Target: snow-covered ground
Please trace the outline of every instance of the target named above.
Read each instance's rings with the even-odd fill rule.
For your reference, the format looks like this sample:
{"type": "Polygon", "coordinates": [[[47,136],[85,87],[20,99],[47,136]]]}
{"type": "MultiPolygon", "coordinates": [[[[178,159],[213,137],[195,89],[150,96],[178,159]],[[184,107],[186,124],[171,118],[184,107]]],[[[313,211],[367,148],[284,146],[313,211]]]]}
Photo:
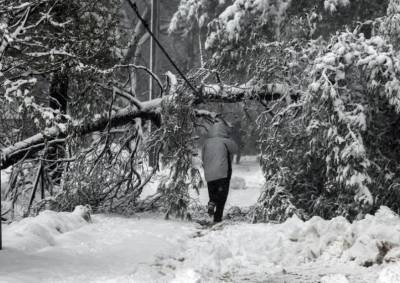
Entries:
{"type": "Polygon", "coordinates": [[[114,215],[92,215],[92,223],[88,223],[82,218],[80,213],[58,213],[47,211],[34,218],[29,218],[5,227],[4,240],[5,248],[0,254],[0,282],[183,282],[323,282],[328,283],[357,282],[400,283],[399,247],[400,243],[400,218],[385,207],[378,214],[352,224],[339,217],[327,222],[317,217],[305,222],[294,217],[282,224],[251,224],[239,223],[218,225],[211,229],[201,229],[198,224],[178,221],[164,221],[161,217],[149,216],[128,218],[114,215]],[[379,248],[385,245],[389,248],[389,253],[381,254],[379,248]],[[376,262],[380,260],[384,262],[380,265],[376,262]],[[368,267],[362,265],[373,265],[368,267]]]}
{"type": "MultiPolygon", "coordinates": [[[[42,212],[39,216],[4,226],[4,250],[0,252],[0,282],[176,282],[188,283],[195,282],[260,282],[281,283],[285,282],[358,283],[400,283],[400,217],[383,206],[376,215],[351,223],[340,217],[328,221],[315,217],[306,222],[294,217],[281,224],[222,223],[210,229],[204,229],[197,224],[175,220],[165,221],[161,216],[145,215],[134,217],[124,217],[113,215],[93,215],[91,224],[81,216],[87,216],[85,208],[81,207],[71,213],[42,212]]],[[[262,183],[261,174],[254,159],[246,159],[241,165],[234,168],[236,176],[244,178],[247,189],[230,191],[229,205],[249,206],[256,200],[262,183]]],[[[202,203],[208,199],[204,188],[199,198],[202,203]]]]}
{"type": "Polygon", "coordinates": [[[0,282],[16,282],[20,283],[33,282],[134,282],[129,280],[130,275],[143,265],[151,266],[160,254],[171,254],[196,231],[193,224],[181,222],[165,221],[161,218],[126,218],[118,216],[102,215],[92,215],[92,223],[88,223],[76,213],[55,213],[46,211],[35,218],[28,218],[23,221],[4,227],[4,250],[0,252],[0,282]]]}

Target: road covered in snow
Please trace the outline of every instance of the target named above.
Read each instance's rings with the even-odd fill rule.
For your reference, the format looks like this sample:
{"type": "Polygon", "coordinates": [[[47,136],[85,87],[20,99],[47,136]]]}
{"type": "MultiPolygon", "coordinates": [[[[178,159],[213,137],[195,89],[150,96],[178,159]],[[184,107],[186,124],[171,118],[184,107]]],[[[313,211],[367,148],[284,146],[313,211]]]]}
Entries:
{"type": "Polygon", "coordinates": [[[377,214],[351,224],[341,217],[326,221],[316,217],[306,222],[301,221],[295,217],[281,224],[261,224],[227,223],[208,229],[203,229],[197,224],[181,221],[166,221],[157,216],[129,217],[106,215],[94,215],[90,224],[81,217],[83,209],[70,213],[42,212],[39,216],[26,219],[4,227],[5,249],[0,252],[0,282],[186,282],[337,282],[368,282],[389,283],[400,282],[400,268],[397,262],[400,255],[400,218],[384,206],[377,214]]]}
{"type": "MultiPolygon", "coordinates": [[[[91,222],[87,222],[83,216],[87,216],[86,207],[80,206],[73,213],[45,211],[36,217],[30,217],[3,227],[4,233],[4,250],[0,252],[0,282],[20,283],[33,282],[96,282],[100,283],[151,282],[191,283],[210,282],[227,282],[310,283],[314,282],[329,283],[400,283],[400,217],[384,206],[373,216],[367,215],[365,219],[351,223],[340,216],[329,221],[315,217],[306,222],[294,217],[281,224],[254,224],[226,221],[209,229],[204,229],[197,223],[174,220],[165,221],[161,215],[150,214],[131,217],[99,214],[91,216],[91,222]]],[[[234,167],[235,180],[228,199],[227,208],[234,206],[246,207],[255,203],[262,185],[262,174],[254,159],[244,159],[242,164],[234,167]]],[[[208,201],[205,187],[195,201],[203,205],[208,201]]],[[[148,194],[156,187],[150,186],[148,194]]]]}

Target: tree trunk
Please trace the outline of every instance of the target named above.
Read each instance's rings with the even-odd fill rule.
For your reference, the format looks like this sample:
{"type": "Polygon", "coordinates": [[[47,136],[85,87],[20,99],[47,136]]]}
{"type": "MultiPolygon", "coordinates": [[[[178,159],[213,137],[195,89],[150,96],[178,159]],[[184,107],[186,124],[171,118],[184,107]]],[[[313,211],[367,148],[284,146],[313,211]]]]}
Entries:
{"type": "MultiPolygon", "coordinates": [[[[50,96],[49,107],[54,110],[59,110],[62,115],[67,114],[68,98],[68,87],[69,79],[67,73],[62,71],[54,72],[51,83],[50,90],[50,96]]],[[[49,174],[50,180],[51,178],[53,184],[60,185],[61,177],[63,173],[63,165],[56,161],[61,158],[65,157],[65,150],[66,148],[65,143],[58,143],[58,144],[51,146],[47,149],[46,155],[46,159],[49,160],[42,170],[46,170],[49,174]]],[[[42,194],[44,193],[43,190],[44,186],[43,185],[44,180],[42,177],[42,194]]],[[[65,122],[65,119],[60,119],[65,122]]]]}

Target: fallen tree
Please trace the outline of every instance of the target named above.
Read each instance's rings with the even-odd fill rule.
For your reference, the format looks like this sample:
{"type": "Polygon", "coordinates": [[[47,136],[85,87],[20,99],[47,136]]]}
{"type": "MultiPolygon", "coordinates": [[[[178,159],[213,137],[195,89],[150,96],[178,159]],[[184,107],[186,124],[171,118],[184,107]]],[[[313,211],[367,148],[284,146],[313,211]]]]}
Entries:
{"type": "MultiPolygon", "coordinates": [[[[136,104],[117,111],[108,117],[106,116],[88,123],[74,122],[61,124],[45,129],[44,131],[8,147],[1,149],[2,155],[0,168],[4,169],[22,160],[31,158],[39,151],[47,145],[64,142],[66,137],[70,135],[79,136],[83,136],[94,132],[101,131],[109,127],[113,128],[122,126],[131,123],[138,117],[144,121],[151,120],[157,125],[161,124],[160,110],[162,99],[158,98],[150,101],[140,102],[136,101],[136,104]]],[[[269,84],[261,87],[244,84],[240,86],[232,86],[220,84],[204,85],[194,97],[194,103],[197,104],[204,102],[218,102],[233,103],[248,100],[269,101],[278,99],[288,94],[289,90],[285,85],[279,84],[269,84]]],[[[205,112],[198,112],[198,116],[204,116],[205,112]]]]}
{"type": "MultiPolygon", "coordinates": [[[[113,35],[121,32],[105,33],[101,41],[110,45],[98,45],[91,28],[87,35],[87,44],[65,49],[65,44],[47,47],[47,36],[43,36],[41,52],[35,47],[23,49],[24,57],[19,55],[17,43],[27,41],[25,46],[37,46],[29,41],[30,37],[16,31],[16,27],[29,35],[39,24],[50,21],[52,34],[58,30],[57,38],[64,38],[69,19],[63,19],[65,7],[58,2],[58,14],[47,10],[49,6],[38,6],[31,10],[22,5],[12,8],[18,12],[11,15],[12,22],[1,24],[10,40],[3,40],[0,54],[4,68],[4,101],[14,99],[14,109],[24,109],[41,123],[42,132],[22,141],[20,137],[7,139],[1,168],[22,164],[48,145],[66,141],[74,146],[71,167],[65,170],[68,184],[59,191],[72,191],[64,198],[69,201],[73,195],[91,196],[75,201],[94,203],[109,199],[126,198],[128,204],[134,204],[145,182],[139,162],[146,163],[149,147],[171,154],[168,165],[174,182],[164,184],[164,200],[170,204],[180,202],[191,182],[189,174],[193,168],[189,166],[193,141],[194,118],[211,116],[209,112],[195,109],[204,102],[223,102],[258,101],[268,107],[254,124],[259,126],[261,151],[261,163],[267,182],[266,190],[259,200],[261,220],[283,220],[294,212],[305,217],[317,215],[327,218],[340,215],[353,219],[359,212],[372,211],[382,204],[397,210],[400,197],[397,191],[399,170],[397,122],[400,110],[399,98],[398,25],[398,0],[389,1],[387,17],[374,19],[384,15],[368,3],[358,9],[350,9],[355,12],[349,20],[354,31],[341,33],[336,24],[336,10],[348,7],[322,4],[316,12],[313,0],[309,2],[307,18],[297,18],[299,7],[277,0],[266,9],[249,1],[248,5],[242,5],[237,1],[220,2],[218,10],[211,0],[198,5],[196,1],[181,1],[182,8],[194,4],[210,21],[206,44],[211,59],[194,78],[190,76],[186,82],[195,86],[188,90],[184,84],[175,84],[173,89],[162,85],[145,66],[137,66],[111,56],[115,50],[113,35]],[[74,83],[69,91],[73,96],[73,118],[67,123],[50,119],[32,106],[32,98],[24,92],[36,84],[39,75],[67,69],[74,83]],[[135,91],[136,81],[135,75],[138,70],[147,72],[167,95],[162,99],[146,102],[136,101],[142,90],[135,91]],[[136,118],[161,123],[160,128],[151,132],[132,122],[136,118]],[[88,145],[86,140],[70,139],[92,133],[100,132],[98,142],[88,145]],[[248,22],[240,27],[241,33],[232,28],[232,11],[236,14],[234,23],[248,22]],[[116,100],[126,98],[126,103],[115,103],[114,86],[123,91],[116,100]],[[122,75],[115,68],[134,71],[133,78],[122,75]],[[361,19],[369,21],[369,33],[365,26],[356,27],[361,19]],[[361,11],[378,11],[374,16],[357,14],[361,11]],[[251,79],[247,84],[227,85],[221,82],[242,82],[251,79]],[[51,20],[52,13],[64,20],[58,23],[51,20]],[[93,46],[96,54],[86,54],[87,46],[93,46]],[[208,84],[213,73],[218,83],[208,84]],[[13,59],[21,60],[16,67],[13,59]],[[333,32],[327,26],[336,27],[333,32]],[[321,33],[326,36],[317,39],[321,33]],[[328,10],[331,18],[326,18],[328,10]]],[[[188,23],[193,27],[193,18],[186,19],[185,8],[178,11],[172,22],[172,29],[182,27],[178,22],[188,23]]],[[[142,35],[143,28],[137,25],[129,52],[137,54],[136,40],[142,35]]],[[[76,18],[77,26],[88,26],[80,23],[83,17],[76,18]]],[[[76,36],[66,35],[73,44],[76,36]]],[[[199,28],[200,52],[202,35],[199,28]]],[[[96,26],[107,31],[99,22],[96,26]]],[[[110,31],[114,25],[109,21],[110,31]]]]}
{"type": "Polygon", "coordinates": [[[29,158],[35,155],[36,153],[44,148],[46,144],[57,142],[61,142],[60,139],[65,139],[70,134],[81,136],[94,132],[104,130],[107,126],[116,127],[121,126],[133,122],[135,118],[141,118],[148,121],[150,119],[156,121],[159,119],[157,109],[160,105],[162,99],[156,99],[149,102],[142,103],[140,109],[133,107],[128,107],[118,111],[110,117],[103,117],[90,123],[84,124],[79,123],[63,124],[59,124],[50,128],[45,129],[44,133],[39,133],[33,136],[6,148],[2,149],[1,169],[4,169],[14,164],[23,159],[29,158]]]}

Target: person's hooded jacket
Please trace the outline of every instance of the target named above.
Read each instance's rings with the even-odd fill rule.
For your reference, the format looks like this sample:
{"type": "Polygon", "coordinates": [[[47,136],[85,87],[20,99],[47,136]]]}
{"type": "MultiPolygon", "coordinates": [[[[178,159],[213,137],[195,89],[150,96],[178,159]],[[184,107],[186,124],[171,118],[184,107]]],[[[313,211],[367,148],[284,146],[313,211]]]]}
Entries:
{"type": "Polygon", "coordinates": [[[230,138],[229,133],[230,132],[228,126],[224,122],[220,121],[221,122],[214,123],[208,130],[208,134],[203,146],[202,151],[202,158],[205,177],[206,181],[209,182],[216,180],[225,178],[230,177],[231,172],[229,167],[233,158],[233,154],[237,152],[237,146],[234,141],[230,138]]]}

